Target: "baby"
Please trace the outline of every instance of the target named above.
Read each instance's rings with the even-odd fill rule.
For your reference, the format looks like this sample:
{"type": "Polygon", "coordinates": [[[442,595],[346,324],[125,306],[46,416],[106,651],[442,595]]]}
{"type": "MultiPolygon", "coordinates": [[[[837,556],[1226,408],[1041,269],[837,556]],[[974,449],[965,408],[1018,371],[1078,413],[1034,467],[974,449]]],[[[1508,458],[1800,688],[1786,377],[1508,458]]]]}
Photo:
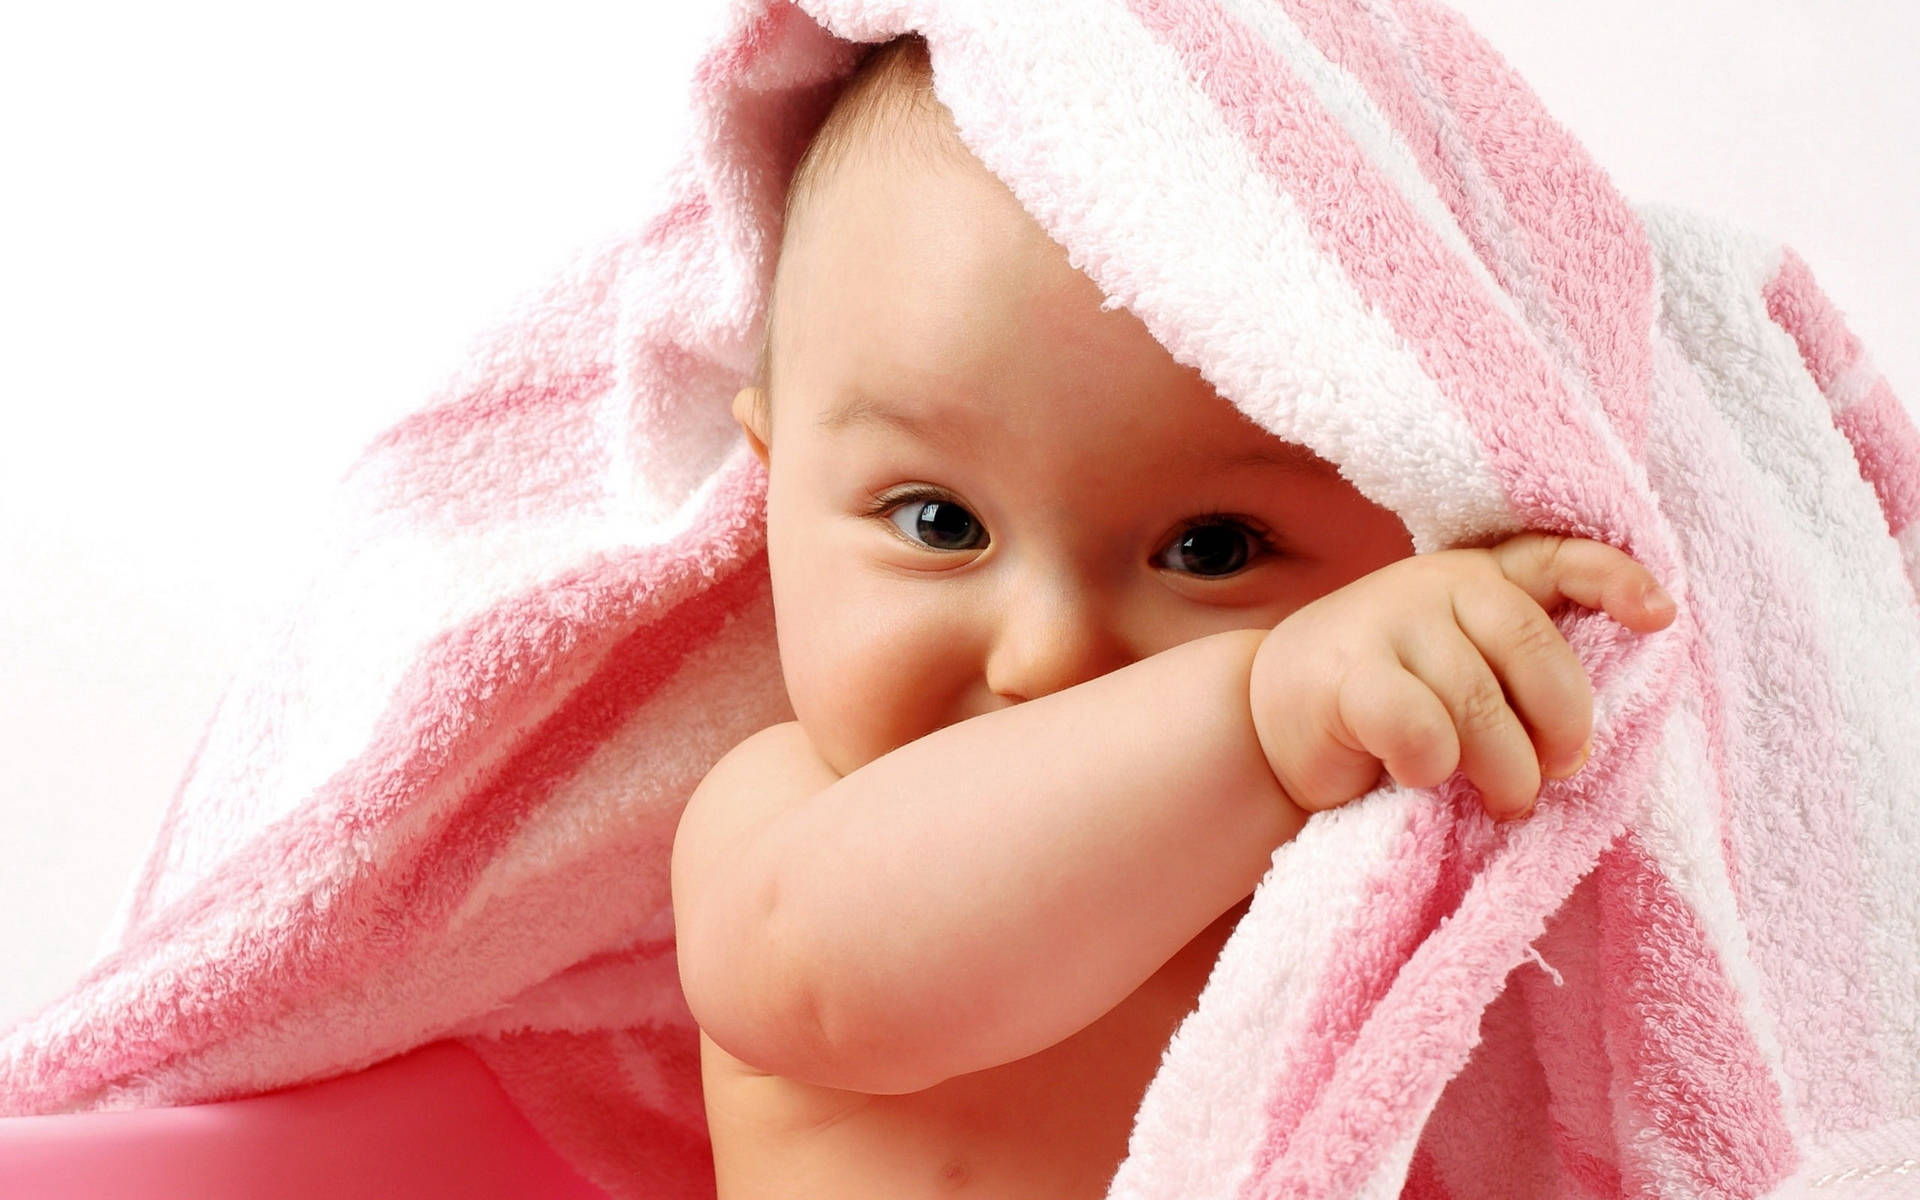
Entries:
{"type": "Polygon", "coordinates": [[[1528,813],[1543,776],[1570,776],[1584,763],[1593,710],[1589,681],[1549,616],[1564,600],[1603,610],[1638,633],[1666,627],[1674,609],[1645,570],[1611,546],[1539,535],[1414,557],[1407,529],[1318,458],[1254,425],[1103,295],[959,141],[931,89],[923,42],[908,36],[870,56],[842,94],[795,179],[762,386],[740,392],[734,413],[769,471],[768,548],[781,665],[796,721],[758,732],[718,762],[688,803],[673,848],[672,885],[682,986],[701,1031],[703,1083],[721,1200],[905,1200],[963,1189],[983,1197],[1100,1198],[1122,1158],[1140,1099],[1276,851],[1309,817],[1385,783],[1427,788],[1461,770],[1502,820],[1528,813]]]}

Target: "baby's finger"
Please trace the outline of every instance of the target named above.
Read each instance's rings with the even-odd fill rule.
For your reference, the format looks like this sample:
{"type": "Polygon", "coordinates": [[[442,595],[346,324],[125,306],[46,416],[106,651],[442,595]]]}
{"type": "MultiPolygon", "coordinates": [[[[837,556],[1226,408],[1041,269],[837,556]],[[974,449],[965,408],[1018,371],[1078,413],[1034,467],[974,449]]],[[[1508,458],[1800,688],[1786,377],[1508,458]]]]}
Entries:
{"type": "Polygon", "coordinates": [[[1453,595],[1453,619],[1501,683],[1511,708],[1530,734],[1537,761],[1546,775],[1557,778],[1573,774],[1583,760],[1592,732],[1594,696],[1584,667],[1544,609],[1516,588],[1495,586],[1457,589],[1453,595]]]}
{"type": "Polygon", "coordinates": [[[1540,763],[1530,736],[1510,705],[1497,676],[1472,642],[1451,623],[1444,628],[1406,639],[1398,648],[1405,668],[1430,688],[1446,708],[1460,745],[1459,770],[1480,789],[1487,811],[1497,819],[1510,819],[1530,813],[1541,785],[1540,763]]]}
{"type": "Polygon", "coordinates": [[[1612,545],[1593,540],[1527,532],[1492,547],[1490,553],[1504,575],[1544,609],[1551,612],[1565,599],[1597,611],[1603,611],[1635,632],[1650,632],[1667,627],[1678,612],[1675,604],[1649,570],[1612,545]]]}
{"type": "Polygon", "coordinates": [[[1399,785],[1412,788],[1434,787],[1445,781],[1459,766],[1460,748],[1451,715],[1432,688],[1395,661],[1388,660],[1368,670],[1355,672],[1344,680],[1338,696],[1338,709],[1343,723],[1355,742],[1381,763],[1399,785]]]}

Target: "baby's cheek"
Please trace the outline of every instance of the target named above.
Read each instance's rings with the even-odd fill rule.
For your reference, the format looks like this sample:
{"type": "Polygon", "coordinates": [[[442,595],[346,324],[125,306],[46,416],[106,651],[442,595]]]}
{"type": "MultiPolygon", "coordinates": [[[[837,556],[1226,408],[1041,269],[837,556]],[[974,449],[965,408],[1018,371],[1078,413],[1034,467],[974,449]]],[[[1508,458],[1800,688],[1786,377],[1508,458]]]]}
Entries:
{"type": "Polygon", "coordinates": [[[857,623],[849,620],[845,605],[801,602],[780,613],[781,660],[788,692],[796,716],[829,763],[845,774],[848,758],[857,754],[873,688],[871,650],[857,635],[857,623]]]}
{"type": "Polygon", "coordinates": [[[824,735],[832,740],[843,760],[858,766],[930,732],[940,724],[933,713],[942,687],[935,675],[940,654],[936,645],[868,609],[864,620],[859,613],[841,623],[835,640],[843,649],[842,654],[814,659],[812,688],[824,735]]]}

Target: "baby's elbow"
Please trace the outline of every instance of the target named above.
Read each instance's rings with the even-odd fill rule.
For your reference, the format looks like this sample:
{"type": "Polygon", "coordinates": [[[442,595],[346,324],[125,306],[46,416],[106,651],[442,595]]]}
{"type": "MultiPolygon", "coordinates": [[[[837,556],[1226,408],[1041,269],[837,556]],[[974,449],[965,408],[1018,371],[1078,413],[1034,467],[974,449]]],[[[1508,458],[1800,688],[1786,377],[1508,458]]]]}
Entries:
{"type": "Polygon", "coordinates": [[[815,1010],[804,989],[795,988],[796,973],[781,960],[769,913],[746,923],[753,933],[732,932],[699,906],[676,904],[676,955],[682,993],[696,1024],[715,1045],[745,1065],[768,1074],[786,1075],[795,1061],[805,1061],[816,1053],[810,1013],[815,1010]]]}
{"type": "Polygon", "coordinates": [[[898,1095],[926,1090],[951,1075],[932,1060],[937,1039],[922,1037],[903,1040],[885,1036],[890,1023],[849,1012],[845,1005],[836,1005],[800,971],[771,971],[752,982],[746,974],[732,975],[683,966],[683,990],[697,1025],[716,1046],[754,1071],[823,1088],[873,1095],[898,1095]]]}
{"type": "Polygon", "coordinates": [[[922,1035],[906,1038],[885,1036],[894,1022],[851,1014],[836,1018],[818,998],[808,997],[799,1016],[805,1031],[794,1044],[808,1047],[807,1060],[795,1064],[788,1077],[823,1087],[871,1095],[902,1095],[925,1091],[955,1074],[938,1061],[939,1039],[922,1035]]]}
{"type": "Polygon", "coordinates": [[[682,822],[672,853],[670,885],[676,925],[676,956],[682,993],[697,1025],[714,1045],[752,1070],[821,1086],[870,1094],[901,1094],[923,1090],[947,1077],[934,1062],[940,1039],[901,1029],[901,1019],[875,997],[864,997],[845,968],[824,960],[826,944],[809,925],[803,905],[783,901],[780,870],[763,865],[784,860],[778,849],[736,839],[719,852],[712,830],[713,807],[700,808],[698,793],[682,822]]]}
{"type": "Polygon", "coordinates": [[[873,1095],[904,1095],[925,1091],[956,1077],[992,1065],[967,1056],[973,1048],[965,1032],[902,1007],[880,992],[862,992],[844,971],[829,975],[839,986],[804,992],[795,1015],[804,1031],[794,1044],[806,1047],[807,1061],[795,1063],[790,1076],[820,1086],[873,1095]]]}

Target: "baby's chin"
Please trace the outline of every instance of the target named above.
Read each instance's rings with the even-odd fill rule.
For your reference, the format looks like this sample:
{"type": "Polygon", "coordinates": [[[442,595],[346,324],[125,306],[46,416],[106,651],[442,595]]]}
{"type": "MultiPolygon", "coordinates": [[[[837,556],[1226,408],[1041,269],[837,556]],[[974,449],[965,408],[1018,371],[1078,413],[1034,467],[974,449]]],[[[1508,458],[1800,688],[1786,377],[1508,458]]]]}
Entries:
{"type": "Polygon", "coordinates": [[[858,739],[849,739],[845,730],[833,725],[801,716],[799,722],[818,756],[839,776],[845,776],[879,756],[858,746],[858,739]]]}
{"type": "Polygon", "coordinates": [[[851,730],[817,721],[809,721],[803,717],[800,722],[816,752],[836,774],[843,777],[896,749],[907,744],[932,731],[904,734],[897,731],[851,730]]]}

